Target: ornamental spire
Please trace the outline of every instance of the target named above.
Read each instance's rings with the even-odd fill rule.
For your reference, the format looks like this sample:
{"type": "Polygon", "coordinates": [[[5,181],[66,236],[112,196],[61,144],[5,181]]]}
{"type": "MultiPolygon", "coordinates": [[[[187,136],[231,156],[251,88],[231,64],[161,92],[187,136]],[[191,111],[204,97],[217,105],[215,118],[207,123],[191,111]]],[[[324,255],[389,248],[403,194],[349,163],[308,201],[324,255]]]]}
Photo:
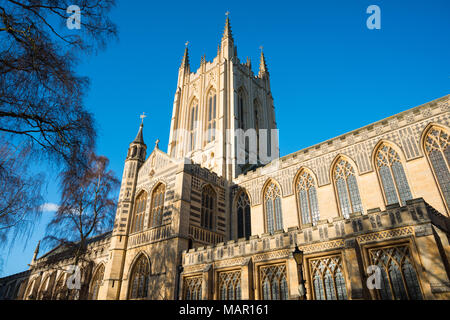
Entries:
{"type": "Polygon", "coordinates": [[[189,42],[188,40],[185,44],[185,50],[181,65],[181,68],[188,68],[189,70],[189,57],[188,48],[189,42]]]}
{"type": "Polygon", "coordinates": [[[232,41],[233,41],[232,33],[231,28],[229,16],[230,12],[228,10],[226,13],[226,21],[222,40],[229,39],[232,41]]]}
{"type": "Polygon", "coordinates": [[[268,71],[268,70],[265,58],[263,51],[263,47],[261,45],[260,50],[261,48],[260,65],[259,72],[258,76],[261,78],[266,74],[270,73],[268,71]]]}
{"type": "Polygon", "coordinates": [[[143,122],[147,115],[145,115],[145,111],[140,117],[141,118],[141,122],[140,127],[138,133],[136,137],[132,143],[139,144],[146,144],[144,143],[143,134],[143,122]]]}

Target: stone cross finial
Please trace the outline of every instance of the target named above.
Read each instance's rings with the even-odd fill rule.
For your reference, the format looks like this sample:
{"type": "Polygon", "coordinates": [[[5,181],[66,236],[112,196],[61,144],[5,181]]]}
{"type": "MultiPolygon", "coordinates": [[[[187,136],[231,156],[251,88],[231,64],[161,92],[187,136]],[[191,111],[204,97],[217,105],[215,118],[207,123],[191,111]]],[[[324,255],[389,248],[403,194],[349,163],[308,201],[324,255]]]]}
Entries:
{"type": "Polygon", "coordinates": [[[159,149],[159,144],[160,140],[158,138],[155,142],[155,148],[158,149],[159,149]]]}

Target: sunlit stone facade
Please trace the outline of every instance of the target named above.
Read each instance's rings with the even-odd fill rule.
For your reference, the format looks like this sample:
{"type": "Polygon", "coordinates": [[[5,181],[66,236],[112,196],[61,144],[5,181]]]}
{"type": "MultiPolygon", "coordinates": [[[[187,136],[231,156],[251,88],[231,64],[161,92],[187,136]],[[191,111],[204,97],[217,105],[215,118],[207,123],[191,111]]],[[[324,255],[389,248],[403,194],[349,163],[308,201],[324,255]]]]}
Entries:
{"type": "MultiPolygon", "coordinates": [[[[217,55],[211,63],[202,58],[200,67],[195,73],[191,73],[187,48],[180,67],[174,103],[168,152],[160,150],[158,144],[149,152],[143,138],[143,125],[129,148],[125,162],[114,230],[91,241],[91,263],[83,274],[84,292],[77,296],[64,290],[67,267],[71,264],[71,257],[52,252],[32,261],[30,271],[1,279],[0,296],[4,299],[52,299],[65,298],[108,299],[299,299],[299,274],[305,279],[306,299],[450,299],[449,262],[450,149],[449,144],[450,95],[441,98],[308,148],[280,158],[277,141],[268,143],[274,150],[267,165],[260,158],[255,165],[238,163],[239,147],[234,139],[222,139],[228,130],[245,129],[277,129],[266,59],[262,53],[258,75],[253,74],[250,62],[239,62],[228,18],[217,55]],[[370,289],[367,283],[373,273],[372,269],[378,270],[380,289],[370,289]],[[297,265],[292,254],[296,245],[304,254],[302,265],[297,265]]],[[[249,151],[244,147],[245,159],[249,158],[249,151]]]]}

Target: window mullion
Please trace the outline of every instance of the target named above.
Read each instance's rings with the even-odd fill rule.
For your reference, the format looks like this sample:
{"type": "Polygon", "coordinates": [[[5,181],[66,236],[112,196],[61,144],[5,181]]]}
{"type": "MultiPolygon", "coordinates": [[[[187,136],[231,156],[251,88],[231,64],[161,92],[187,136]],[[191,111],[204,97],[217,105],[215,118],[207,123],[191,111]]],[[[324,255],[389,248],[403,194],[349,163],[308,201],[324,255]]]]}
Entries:
{"type": "Polygon", "coordinates": [[[401,206],[403,205],[402,200],[400,196],[399,188],[395,177],[392,168],[392,164],[389,164],[389,168],[392,178],[394,185],[394,186],[396,193],[399,204],[401,206]]]}
{"type": "MultiPolygon", "coordinates": [[[[350,214],[354,213],[352,201],[349,187],[347,177],[344,177],[343,179],[345,183],[346,187],[350,209],[350,214]]],[[[345,175],[345,172],[344,173],[345,175]]]]}

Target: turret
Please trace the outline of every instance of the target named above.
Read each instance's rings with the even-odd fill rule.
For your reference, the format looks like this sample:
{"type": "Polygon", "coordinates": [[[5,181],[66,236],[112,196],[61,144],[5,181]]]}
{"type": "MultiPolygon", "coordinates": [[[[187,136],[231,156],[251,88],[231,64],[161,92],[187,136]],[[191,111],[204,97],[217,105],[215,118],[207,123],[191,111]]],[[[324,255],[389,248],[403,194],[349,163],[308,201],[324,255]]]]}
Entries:
{"type": "Polygon", "coordinates": [[[124,261],[127,246],[128,236],[131,230],[133,224],[132,215],[134,208],[134,203],[138,174],[140,167],[144,163],[146,156],[146,147],[143,137],[143,121],[146,116],[144,113],[141,117],[142,120],[136,137],[130,144],[125,162],[116,215],[113,231],[111,239],[110,249],[112,253],[104,274],[108,275],[104,280],[104,285],[100,288],[99,295],[99,299],[118,299],[120,291],[124,261]]]}
{"type": "Polygon", "coordinates": [[[146,152],[146,148],[147,148],[144,142],[143,135],[143,122],[142,122],[139,129],[138,133],[136,137],[129,147],[127,156],[127,160],[137,160],[141,163],[145,162],[146,152]]]}

